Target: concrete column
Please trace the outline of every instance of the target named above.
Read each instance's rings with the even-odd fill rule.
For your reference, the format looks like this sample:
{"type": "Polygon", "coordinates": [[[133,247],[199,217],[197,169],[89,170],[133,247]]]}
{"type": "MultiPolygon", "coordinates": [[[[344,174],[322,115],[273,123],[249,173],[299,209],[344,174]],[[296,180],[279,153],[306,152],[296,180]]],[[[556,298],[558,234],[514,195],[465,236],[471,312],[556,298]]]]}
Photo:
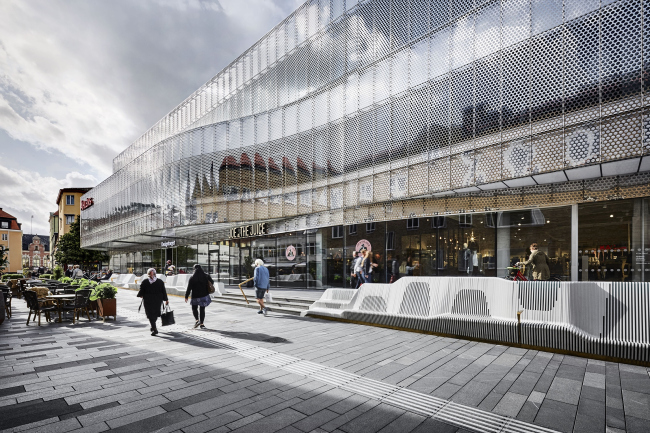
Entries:
{"type": "Polygon", "coordinates": [[[571,258],[570,256],[571,270],[570,274],[571,276],[571,281],[578,281],[578,264],[580,259],[578,251],[578,204],[573,204],[571,211],[571,258]]]}
{"type": "Polygon", "coordinates": [[[511,239],[509,223],[510,219],[510,215],[504,212],[503,214],[496,214],[497,226],[497,243],[496,247],[497,249],[496,253],[497,259],[497,277],[503,277],[506,273],[506,268],[510,266],[510,245],[511,239]]]}

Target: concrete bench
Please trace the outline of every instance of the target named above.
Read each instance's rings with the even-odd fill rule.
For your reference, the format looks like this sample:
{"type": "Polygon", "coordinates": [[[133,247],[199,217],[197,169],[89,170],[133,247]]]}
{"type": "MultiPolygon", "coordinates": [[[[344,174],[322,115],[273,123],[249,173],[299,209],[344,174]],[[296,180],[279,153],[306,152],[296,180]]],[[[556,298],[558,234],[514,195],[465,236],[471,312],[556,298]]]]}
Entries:
{"type": "Polygon", "coordinates": [[[390,327],[429,332],[529,347],[542,348],[637,361],[650,362],[650,331],[644,318],[649,317],[650,307],[647,296],[650,291],[650,283],[542,282],[515,282],[497,278],[404,277],[393,284],[364,284],[358,289],[329,289],[303,314],[330,317],[390,327]]]}

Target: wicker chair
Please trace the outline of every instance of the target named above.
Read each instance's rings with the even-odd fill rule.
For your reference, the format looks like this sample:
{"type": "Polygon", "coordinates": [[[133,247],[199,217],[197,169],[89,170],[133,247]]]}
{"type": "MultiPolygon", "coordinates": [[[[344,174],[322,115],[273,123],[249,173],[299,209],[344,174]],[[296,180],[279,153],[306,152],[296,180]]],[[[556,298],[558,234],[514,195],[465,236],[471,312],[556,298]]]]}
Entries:
{"type": "Polygon", "coordinates": [[[38,325],[40,326],[41,317],[41,313],[45,313],[47,321],[50,321],[50,312],[56,311],[56,306],[45,306],[40,303],[37,296],[36,292],[29,290],[23,292],[24,298],[30,310],[26,324],[28,325],[32,316],[32,312],[34,315],[34,319],[38,314],[38,325]]]}
{"type": "Polygon", "coordinates": [[[11,318],[11,305],[12,295],[10,291],[9,287],[2,285],[4,286],[0,286],[0,290],[1,290],[4,297],[4,300],[5,310],[7,318],[11,318]]]}
{"type": "Polygon", "coordinates": [[[72,311],[73,315],[72,319],[74,325],[75,321],[75,315],[78,321],[79,315],[85,311],[87,315],[88,321],[90,321],[89,307],[90,303],[89,298],[91,291],[90,289],[82,289],[75,292],[75,298],[73,303],[69,305],[63,305],[63,312],[72,311]]]}

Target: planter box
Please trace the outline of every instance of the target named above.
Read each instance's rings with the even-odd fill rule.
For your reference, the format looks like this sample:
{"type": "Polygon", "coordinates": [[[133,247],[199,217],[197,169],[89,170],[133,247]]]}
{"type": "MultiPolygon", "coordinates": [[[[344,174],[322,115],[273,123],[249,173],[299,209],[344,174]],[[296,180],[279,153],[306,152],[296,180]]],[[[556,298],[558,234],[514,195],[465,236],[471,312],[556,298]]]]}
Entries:
{"type": "Polygon", "coordinates": [[[114,319],[116,319],[116,298],[112,299],[98,299],[97,302],[98,312],[99,316],[103,318],[104,322],[106,319],[106,317],[113,316],[114,319]]]}

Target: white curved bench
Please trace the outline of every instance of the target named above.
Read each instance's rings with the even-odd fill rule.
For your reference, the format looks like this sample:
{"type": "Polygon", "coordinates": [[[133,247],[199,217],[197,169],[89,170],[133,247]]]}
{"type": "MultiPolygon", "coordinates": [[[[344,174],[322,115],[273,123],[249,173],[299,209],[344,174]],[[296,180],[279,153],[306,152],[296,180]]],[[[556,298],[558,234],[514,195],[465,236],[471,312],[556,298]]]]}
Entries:
{"type": "Polygon", "coordinates": [[[337,318],[380,325],[532,347],[537,347],[645,362],[650,362],[650,330],[646,320],[650,316],[649,283],[543,282],[514,282],[496,278],[405,277],[392,284],[364,284],[358,289],[329,289],[303,314],[337,318]]]}

